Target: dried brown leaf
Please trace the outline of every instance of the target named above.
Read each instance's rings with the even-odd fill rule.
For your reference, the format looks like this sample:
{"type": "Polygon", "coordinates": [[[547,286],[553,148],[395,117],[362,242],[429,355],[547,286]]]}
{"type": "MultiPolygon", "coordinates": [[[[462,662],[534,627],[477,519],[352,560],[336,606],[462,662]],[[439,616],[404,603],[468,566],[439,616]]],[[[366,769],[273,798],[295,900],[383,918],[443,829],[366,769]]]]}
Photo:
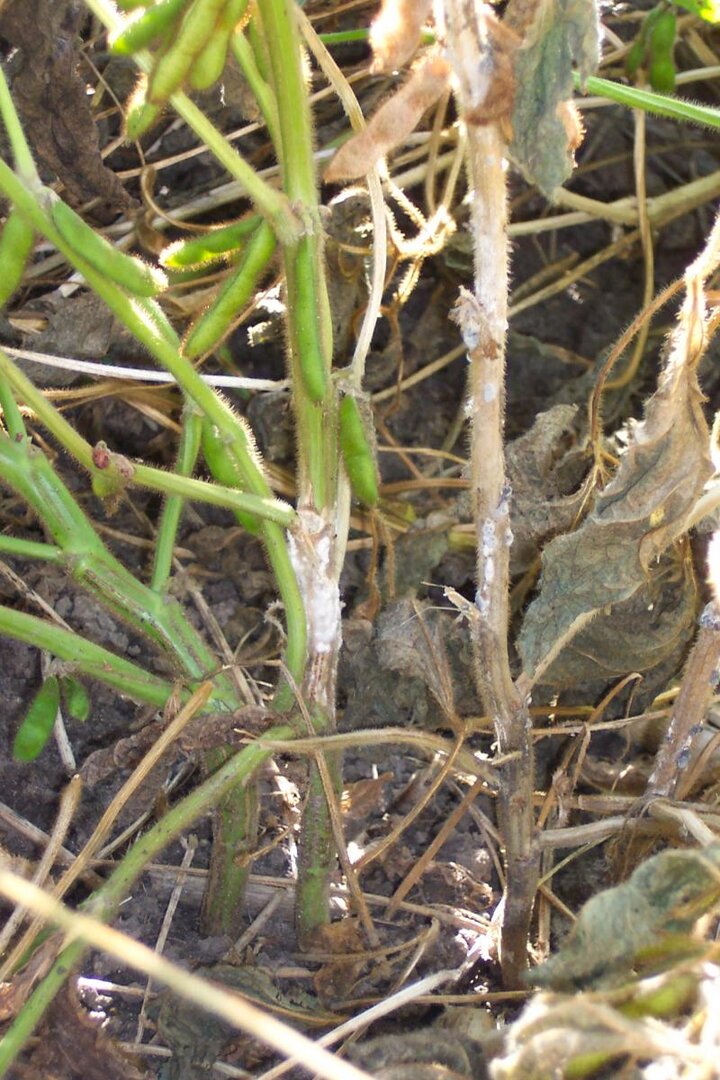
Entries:
{"type": "Polygon", "coordinates": [[[424,57],[413,69],[408,79],[393,96],[383,103],[370,120],[367,127],[352,137],[340,148],[331,161],[324,174],[325,181],[330,183],[348,179],[357,179],[365,174],[413,131],[426,111],[441,95],[446,87],[449,73],[448,64],[437,51],[424,57]]]}
{"type": "Polygon", "coordinates": [[[540,594],[528,610],[518,642],[526,674],[536,680],[572,636],[591,618],[611,605],[627,600],[646,584],[652,563],[684,532],[688,515],[713,471],[709,453],[709,434],[701,408],[702,396],[696,380],[695,365],[676,355],[667,362],[660,386],[647,405],[644,421],[635,426],[632,440],[614,480],[604,490],[591,514],[575,533],[555,538],[544,551],[540,594]]]}
{"type": "Polygon", "coordinates": [[[373,52],[373,73],[389,73],[401,67],[408,61],[419,45],[422,27],[429,16],[432,8],[432,0],[383,0],[381,10],[372,22],[370,29],[370,42],[373,52]]]}

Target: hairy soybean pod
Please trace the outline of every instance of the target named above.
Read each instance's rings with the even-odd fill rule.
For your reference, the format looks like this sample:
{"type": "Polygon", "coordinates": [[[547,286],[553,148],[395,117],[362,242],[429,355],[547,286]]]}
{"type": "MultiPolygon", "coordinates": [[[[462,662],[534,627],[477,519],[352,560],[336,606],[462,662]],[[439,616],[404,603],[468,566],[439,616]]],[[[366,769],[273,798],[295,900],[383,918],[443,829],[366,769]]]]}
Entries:
{"type": "Polygon", "coordinates": [[[206,234],[175,242],[163,250],[160,256],[160,263],[168,269],[176,270],[201,268],[205,265],[223,260],[243,246],[249,235],[255,231],[261,220],[260,215],[251,215],[239,221],[213,230],[206,234]]]}
{"type": "MultiPolygon", "coordinates": [[[[213,423],[205,417],[202,424],[202,447],[206,463],[215,480],[226,487],[243,490],[242,478],[226,443],[213,423]]],[[[260,523],[254,515],[235,509],[235,515],[238,523],[253,535],[258,535],[260,531],[260,523]]]]}
{"type": "Polygon", "coordinates": [[[222,287],[216,297],[191,328],[183,344],[182,352],[190,360],[211,351],[226,334],[233,320],[253,295],[259,278],[264,271],[274,251],[276,244],[274,233],[264,220],[252,236],[238,266],[222,287]]]}
{"type": "Polygon", "coordinates": [[[0,308],[4,307],[21,282],[25,267],[33,247],[33,229],[16,210],[12,209],[7,219],[0,238],[0,308]]]}
{"type": "Polygon", "coordinates": [[[167,31],[182,12],[188,0],[161,0],[124,25],[110,40],[110,52],[121,55],[130,55],[149,45],[154,39],[167,31]]]}
{"type": "Polygon", "coordinates": [[[209,89],[221,76],[225,67],[231,29],[216,27],[212,37],[193,61],[189,74],[189,83],[194,90],[201,91],[209,89]]]}
{"type": "Polygon", "coordinates": [[[339,409],[339,424],[340,446],[345,467],[351,487],[358,500],[371,508],[377,504],[379,496],[376,464],[371,442],[368,436],[368,430],[359,405],[355,397],[349,394],[343,397],[339,409]]]}
{"type": "Polygon", "coordinates": [[[167,279],[161,271],[132,256],[127,255],[117,249],[82,219],[74,210],[61,200],[54,200],[51,206],[52,220],[62,237],[72,249],[96,270],[127,290],[130,294],[143,297],[154,297],[167,286],[167,279]]]}
{"type": "Polygon", "coordinates": [[[676,71],[674,63],[671,57],[662,57],[658,58],[653,56],[648,72],[648,77],[652,89],[659,93],[670,94],[674,92],[676,84],[676,71]]]}
{"type": "Polygon", "coordinates": [[[302,239],[299,243],[292,268],[294,299],[295,338],[303,386],[311,400],[317,404],[324,400],[328,387],[328,381],[318,313],[314,251],[308,239],[302,239]]]}
{"type": "Polygon", "coordinates": [[[675,13],[670,10],[665,10],[654,20],[650,32],[650,45],[653,57],[666,58],[670,56],[675,41],[677,21],[675,13]]]}
{"type": "Polygon", "coordinates": [[[39,756],[51,736],[59,705],[60,695],[58,678],[53,675],[45,680],[33,700],[17,732],[13,745],[13,760],[20,762],[31,762],[39,756]]]}
{"type": "Polygon", "coordinates": [[[230,38],[247,7],[248,0],[227,0],[211,37],[193,62],[189,74],[190,85],[196,90],[205,90],[212,86],[221,76],[225,67],[230,38]]]}
{"type": "Polygon", "coordinates": [[[189,72],[194,59],[202,50],[215,29],[224,0],[193,0],[191,5],[180,26],[176,39],[158,61],[149,77],[148,98],[152,103],[163,103],[179,88],[189,72]]]}
{"type": "Polygon", "coordinates": [[[125,118],[125,140],[130,141],[135,141],[148,131],[159,118],[163,110],[162,106],[147,101],[144,94],[134,94],[126,107],[125,118]]]}
{"type": "Polygon", "coordinates": [[[73,676],[63,676],[60,681],[63,700],[68,715],[74,720],[83,723],[88,719],[90,712],[90,697],[84,685],[73,676]]]}

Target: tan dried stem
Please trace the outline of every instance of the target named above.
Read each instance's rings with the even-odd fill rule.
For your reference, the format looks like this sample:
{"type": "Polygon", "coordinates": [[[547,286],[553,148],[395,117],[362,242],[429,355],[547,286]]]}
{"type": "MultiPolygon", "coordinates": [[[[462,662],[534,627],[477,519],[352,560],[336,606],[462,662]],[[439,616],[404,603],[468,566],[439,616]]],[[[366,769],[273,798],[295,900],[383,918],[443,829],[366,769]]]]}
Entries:
{"type": "MultiPolygon", "coordinates": [[[[497,116],[493,87],[508,78],[508,52],[491,11],[468,0],[446,0],[444,7],[448,51],[452,64],[461,113],[467,122],[467,163],[469,186],[473,193],[471,222],[475,256],[474,292],[463,291],[455,310],[469,359],[469,412],[472,424],[470,475],[477,537],[477,595],[470,623],[474,647],[476,684],[485,708],[493,720],[500,756],[510,755],[500,770],[498,817],[504,844],[507,879],[501,943],[501,959],[504,984],[518,986],[527,963],[527,939],[538,874],[533,798],[534,770],[530,719],[526,702],[511,678],[508,650],[509,601],[510,491],[506,483],[504,453],[505,351],[508,311],[508,250],[505,145],[501,116],[497,116]],[[483,121],[482,80],[477,76],[480,71],[497,75],[485,80],[486,93],[494,101],[483,121]]],[[[512,106],[512,87],[506,87],[506,110],[512,106]]]]}

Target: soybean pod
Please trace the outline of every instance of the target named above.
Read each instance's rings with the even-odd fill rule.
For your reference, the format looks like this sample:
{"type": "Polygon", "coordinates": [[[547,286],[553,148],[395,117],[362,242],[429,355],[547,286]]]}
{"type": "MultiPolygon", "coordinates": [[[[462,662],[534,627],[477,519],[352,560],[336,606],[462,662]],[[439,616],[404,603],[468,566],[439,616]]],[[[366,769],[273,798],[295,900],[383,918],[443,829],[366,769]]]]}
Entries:
{"type": "Polygon", "coordinates": [[[352,394],[347,394],[342,398],[339,408],[339,434],[342,457],[351,487],[358,500],[368,507],[373,507],[377,504],[379,497],[377,469],[372,441],[370,435],[372,422],[369,408],[365,417],[356,397],[352,394]]]}
{"type": "Polygon", "coordinates": [[[127,141],[136,141],[151,128],[161,115],[163,110],[162,105],[152,103],[147,100],[147,79],[142,75],[126,106],[124,121],[124,134],[127,141]]]}
{"type": "Polygon", "coordinates": [[[90,698],[87,690],[83,684],[73,676],[62,676],[60,681],[64,705],[68,715],[74,720],[82,723],[86,722],[90,714],[90,698]]]}
{"type": "MultiPolygon", "coordinates": [[[[243,490],[243,485],[241,473],[229,448],[216,427],[206,416],[202,425],[202,447],[206,463],[215,480],[226,487],[243,490]]],[[[253,535],[258,535],[260,531],[260,522],[254,515],[235,509],[235,515],[239,524],[253,535]]],[[[248,432],[249,437],[252,442],[252,435],[248,432]]]]}
{"type": "Polygon", "coordinates": [[[33,700],[21,723],[14,740],[12,753],[15,761],[22,762],[30,762],[36,759],[45,747],[52,733],[60,702],[59,682],[56,676],[52,675],[45,680],[33,700]]]}
{"type": "Polygon", "coordinates": [[[216,297],[191,328],[183,344],[183,354],[190,360],[211,351],[226,335],[234,319],[253,295],[259,278],[265,270],[276,246],[275,234],[267,223],[263,220],[250,240],[240,262],[216,297]]]}
{"type": "Polygon", "coordinates": [[[323,344],[321,339],[319,314],[316,308],[317,283],[314,249],[308,238],[302,238],[299,243],[293,259],[294,310],[293,314],[295,343],[303,386],[312,402],[320,404],[327,394],[328,382],[323,344]]]}
{"type": "Polygon", "coordinates": [[[110,40],[110,52],[121,55],[132,55],[147,46],[156,38],[167,33],[187,5],[187,0],[161,0],[125,24],[110,40]]]}
{"type": "Polygon", "coordinates": [[[146,297],[155,296],[167,286],[167,279],[161,271],[132,256],[127,255],[117,249],[89,225],[69,206],[60,199],[52,199],[51,214],[54,225],[71,250],[97,270],[135,296],[146,297]]]}
{"type": "Polygon", "coordinates": [[[218,19],[224,0],[194,0],[183,19],[174,42],[159,59],[149,77],[148,94],[149,101],[156,104],[165,102],[179,88],[189,72],[194,59],[202,50],[215,30],[218,19]]]}
{"type": "Polygon", "coordinates": [[[259,215],[253,214],[237,222],[213,230],[205,234],[176,242],[164,249],[160,256],[160,261],[165,268],[174,270],[195,269],[226,259],[242,248],[247,239],[259,226],[261,219],[259,215]]]}
{"type": "Polygon", "coordinates": [[[4,307],[20,284],[28,260],[33,248],[33,229],[14,207],[8,216],[0,237],[0,308],[4,307]]]}
{"type": "Polygon", "coordinates": [[[227,0],[219,18],[212,36],[194,60],[189,73],[189,82],[193,89],[201,91],[210,88],[221,76],[225,67],[230,38],[247,7],[247,0],[227,0]]]}
{"type": "Polygon", "coordinates": [[[670,10],[665,10],[654,20],[649,36],[650,60],[648,76],[652,89],[662,93],[673,93],[675,89],[676,72],[673,54],[676,32],[677,21],[675,13],[670,10]]]}

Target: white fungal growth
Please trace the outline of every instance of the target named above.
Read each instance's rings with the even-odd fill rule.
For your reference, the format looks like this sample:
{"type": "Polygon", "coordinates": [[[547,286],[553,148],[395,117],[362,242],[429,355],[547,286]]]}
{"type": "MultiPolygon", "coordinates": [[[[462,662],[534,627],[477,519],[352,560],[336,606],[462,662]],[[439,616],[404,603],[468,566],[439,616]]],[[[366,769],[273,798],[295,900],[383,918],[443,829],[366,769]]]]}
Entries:
{"type": "Polygon", "coordinates": [[[489,382],[484,385],[483,396],[485,403],[491,403],[497,398],[498,390],[497,382],[489,382]]]}
{"type": "Polygon", "coordinates": [[[492,556],[496,548],[496,529],[495,524],[490,518],[484,522],[482,532],[482,554],[487,559],[492,556]]]}
{"type": "Polygon", "coordinates": [[[289,552],[305,607],[310,654],[326,654],[339,648],[341,640],[341,606],[338,583],[333,579],[331,571],[331,539],[328,526],[319,515],[308,511],[300,511],[301,527],[288,535],[289,552]]]}

